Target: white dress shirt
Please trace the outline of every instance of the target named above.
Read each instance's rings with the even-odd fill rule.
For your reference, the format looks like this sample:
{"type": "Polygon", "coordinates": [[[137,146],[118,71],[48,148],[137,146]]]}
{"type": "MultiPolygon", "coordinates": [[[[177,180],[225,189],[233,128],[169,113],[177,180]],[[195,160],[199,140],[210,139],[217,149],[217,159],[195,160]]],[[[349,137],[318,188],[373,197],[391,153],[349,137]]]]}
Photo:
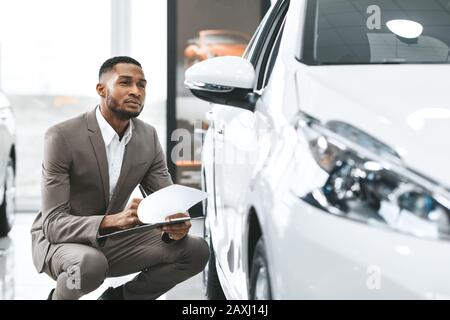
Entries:
{"type": "Polygon", "coordinates": [[[129,125],[121,141],[119,138],[119,136],[116,132],[111,126],[105,119],[102,114],[99,105],[96,110],[96,118],[99,125],[106,149],[106,153],[108,162],[109,182],[109,199],[110,201],[113,194],[117,184],[118,179],[120,175],[124,154],[126,146],[130,140],[132,136],[132,121],[129,122],[129,125]]]}

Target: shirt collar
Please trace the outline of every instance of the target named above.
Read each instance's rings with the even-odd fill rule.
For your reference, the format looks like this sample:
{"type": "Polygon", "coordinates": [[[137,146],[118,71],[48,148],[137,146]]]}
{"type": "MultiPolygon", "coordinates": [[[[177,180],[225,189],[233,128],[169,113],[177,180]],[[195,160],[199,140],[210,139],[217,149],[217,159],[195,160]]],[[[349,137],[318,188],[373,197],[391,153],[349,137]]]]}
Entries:
{"type": "MultiPolygon", "coordinates": [[[[106,120],[102,114],[100,110],[100,106],[98,106],[96,110],[96,117],[103,139],[106,146],[109,146],[112,141],[116,136],[118,141],[119,140],[119,136],[116,132],[106,120]]],[[[132,136],[132,132],[133,128],[132,126],[132,122],[130,119],[129,124],[129,125],[122,139],[126,146],[130,140],[132,136]]]]}

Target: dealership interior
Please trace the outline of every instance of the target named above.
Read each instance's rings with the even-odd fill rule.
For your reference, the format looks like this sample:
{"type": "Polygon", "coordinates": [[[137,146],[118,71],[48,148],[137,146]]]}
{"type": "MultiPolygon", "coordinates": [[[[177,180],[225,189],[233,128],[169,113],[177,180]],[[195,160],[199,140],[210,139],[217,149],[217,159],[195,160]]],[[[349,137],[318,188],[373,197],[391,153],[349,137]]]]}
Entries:
{"type": "MultiPolygon", "coordinates": [[[[15,198],[9,206],[14,212],[9,232],[5,232],[3,225],[0,241],[0,299],[31,300],[45,300],[56,282],[46,274],[37,272],[32,261],[30,228],[41,207],[41,168],[44,155],[44,134],[49,127],[94,109],[99,102],[96,89],[98,70],[105,60],[114,56],[131,56],[142,64],[148,82],[146,104],[139,118],[155,127],[164,151],[172,149],[180,137],[172,133],[177,128],[186,130],[193,139],[198,139],[194,129],[204,121],[208,104],[192,97],[183,84],[185,69],[197,61],[205,59],[210,55],[195,56],[191,51],[198,51],[199,36],[240,42],[238,49],[221,55],[242,55],[246,45],[270,5],[267,1],[194,0],[184,1],[106,0],[93,1],[16,0],[0,2],[0,94],[1,108],[5,99],[12,110],[15,135],[12,147],[14,151],[14,184],[15,198]]],[[[169,158],[168,165],[174,183],[201,189],[200,176],[200,150],[192,148],[192,157],[169,158]]],[[[157,299],[206,299],[201,273],[165,293],[157,299]]],[[[81,299],[95,300],[107,287],[120,285],[133,278],[136,274],[121,277],[108,278],[98,289],[85,295],[81,299]]],[[[203,220],[192,221],[191,234],[203,236],[203,220]]],[[[201,205],[197,204],[189,211],[192,216],[202,216],[201,205]]],[[[0,108],[0,118],[2,127],[4,109],[0,108]]],[[[0,144],[6,143],[1,136],[0,144]]]]}
{"type": "Polygon", "coordinates": [[[0,5],[0,300],[107,299],[210,300],[371,299],[450,299],[450,249],[450,177],[447,169],[450,154],[445,147],[445,136],[449,133],[450,97],[447,85],[450,72],[450,0],[82,0],[1,0],[0,5]],[[190,222],[178,222],[158,229],[153,225],[189,214],[190,222]],[[136,261],[136,267],[115,271],[115,261],[136,261]],[[122,245],[126,249],[115,255],[107,250],[122,245]],[[177,228],[190,225],[189,235],[177,228]]]}

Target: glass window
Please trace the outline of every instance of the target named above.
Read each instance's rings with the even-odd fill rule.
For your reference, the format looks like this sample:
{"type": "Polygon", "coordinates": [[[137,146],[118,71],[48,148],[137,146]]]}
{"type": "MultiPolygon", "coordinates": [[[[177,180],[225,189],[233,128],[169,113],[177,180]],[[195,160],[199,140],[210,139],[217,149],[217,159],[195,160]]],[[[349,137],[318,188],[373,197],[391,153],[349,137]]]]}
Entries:
{"type": "MultiPolygon", "coordinates": [[[[184,85],[185,73],[186,69],[197,63],[216,57],[230,56],[247,57],[246,50],[251,39],[267,10],[270,6],[270,0],[226,0],[221,1],[201,0],[183,0],[177,2],[177,48],[177,67],[176,130],[168,133],[174,145],[171,151],[171,160],[174,165],[176,183],[196,188],[201,188],[201,154],[204,135],[210,124],[205,118],[205,114],[211,109],[211,104],[194,97],[184,85]]],[[[189,210],[192,216],[201,215],[201,203],[189,210]]]]}
{"type": "Polygon", "coordinates": [[[276,40],[281,38],[283,28],[283,24],[287,11],[289,7],[289,1],[279,1],[280,8],[273,12],[273,17],[269,18],[267,29],[265,37],[261,43],[261,50],[259,54],[255,63],[255,69],[257,76],[256,90],[262,89],[267,82],[264,81],[266,73],[266,69],[269,59],[273,54],[277,54],[278,50],[275,50],[278,44],[276,40]]]}
{"type": "Polygon", "coordinates": [[[305,64],[316,65],[390,63],[448,63],[450,55],[450,0],[310,0],[308,4],[302,59],[305,64]]]}
{"type": "Polygon", "coordinates": [[[263,86],[264,87],[267,85],[274,67],[278,54],[282,37],[282,36],[284,29],[285,20],[284,20],[277,37],[274,47],[273,47],[270,55],[268,64],[264,75],[263,86]]]}

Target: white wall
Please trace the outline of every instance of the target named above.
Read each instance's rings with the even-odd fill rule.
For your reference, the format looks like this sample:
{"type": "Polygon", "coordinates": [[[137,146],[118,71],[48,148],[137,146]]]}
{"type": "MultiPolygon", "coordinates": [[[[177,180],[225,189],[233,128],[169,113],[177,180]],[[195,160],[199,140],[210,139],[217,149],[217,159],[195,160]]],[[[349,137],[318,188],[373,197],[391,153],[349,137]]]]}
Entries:
{"type": "Polygon", "coordinates": [[[73,94],[94,95],[98,64],[109,55],[110,45],[110,9],[109,0],[66,0],[62,1],[54,0],[0,0],[0,41],[2,45],[2,68],[1,72],[3,89],[10,94],[73,94]]]}
{"type": "MultiPolygon", "coordinates": [[[[0,13],[1,77],[2,89],[8,94],[88,95],[96,97],[95,86],[99,67],[111,54],[111,0],[0,0],[0,13]]],[[[131,37],[132,56],[142,63],[150,84],[148,101],[165,99],[167,78],[166,73],[167,38],[166,21],[166,1],[132,0],[131,37]]]]}
{"type": "Polygon", "coordinates": [[[149,80],[147,94],[147,102],[166,100],[167,82],[167,1],[155,0],[132,0],[132,24],[131,28],[132,40],[132,56],[140,62],[143,66],[146,77],[149,80]]]}

